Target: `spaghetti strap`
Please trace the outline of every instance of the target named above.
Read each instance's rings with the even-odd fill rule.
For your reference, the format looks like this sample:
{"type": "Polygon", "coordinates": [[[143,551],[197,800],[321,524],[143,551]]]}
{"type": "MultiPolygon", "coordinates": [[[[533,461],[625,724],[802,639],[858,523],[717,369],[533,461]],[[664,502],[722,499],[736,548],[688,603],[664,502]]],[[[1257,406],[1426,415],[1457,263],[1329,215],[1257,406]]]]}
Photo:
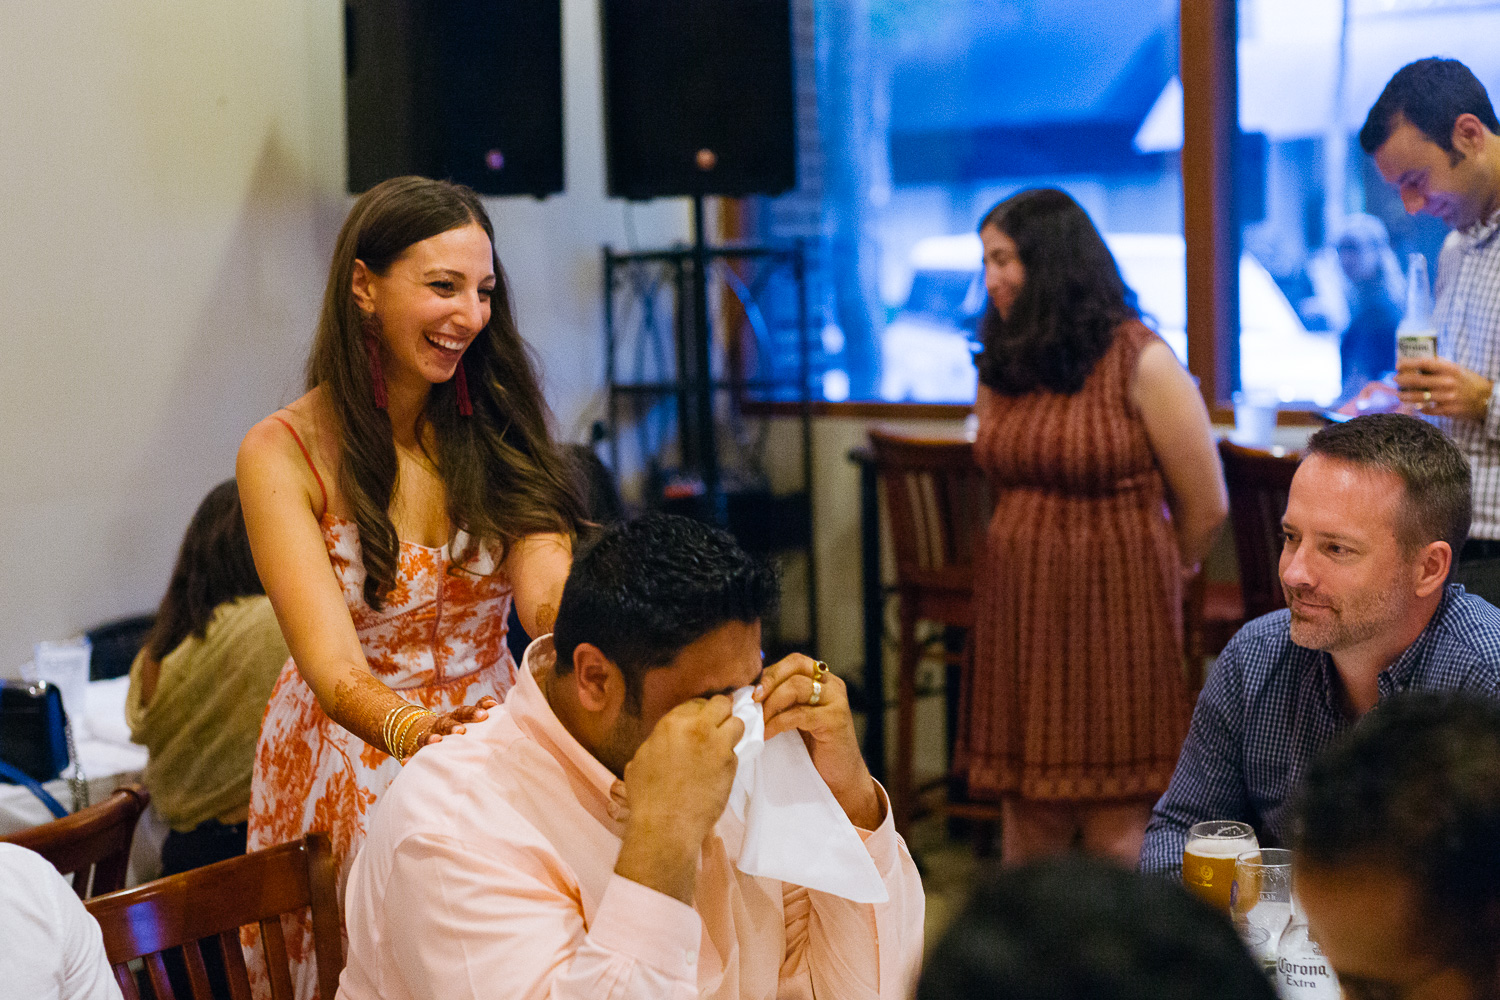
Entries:
{"type": "Polygon", "coordinates": [[[300,449],[309,468],[312,472],[319,487],[322,498],[322,512],[319,518],[320,522],[326,515],[328,508],[328,494],[323,480],[314,463],[310,453],[300,436],[290,423],[273,414],[272,418],[283,425],[289,432],[300,449]]]}

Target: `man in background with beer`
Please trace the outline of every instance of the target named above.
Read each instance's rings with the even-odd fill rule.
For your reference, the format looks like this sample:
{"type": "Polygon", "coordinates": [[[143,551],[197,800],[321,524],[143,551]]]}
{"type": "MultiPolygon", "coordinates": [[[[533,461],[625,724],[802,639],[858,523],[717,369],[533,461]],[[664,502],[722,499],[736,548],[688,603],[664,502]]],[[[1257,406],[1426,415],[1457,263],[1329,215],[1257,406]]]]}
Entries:
{"type": "MultiPolygon", "coordinates": [[[[1382,413],[1327,427],[1314,434],[1293,480],[1283,523],[1280,579],[1289,607],[1249,622],[1228,644],[1207,680],[1169,788],[1155,806],[1142,848],[1142,871],[1179,872],[1190,828],[1203,821],[1238,821],[1251,825],[1262,847],[1280,846],[1289,838],[1289,800],[1314,754],[1383,699],[1402,691],[1462,690],[1500,699],[1500,610],[1445,581],[1470,524],[1470,470],[1461,452],[1438,429],[1415,417],[1382,413]]],[[[1230,855],[1227,868],[1195,864],[1185,881],[1211,897],[1228,887],[1209,884],[1233,869],[1230,855]]]]}
{"type": "Polygon", "coordinates": [[[1426,694],[1394,697],[1312,763],[1298,801],[1293,841],[1298,891],[1312,933],[1349,997],[1454,998],[1492,998],[1500,994],[1500,706],[1488,699],[1426,694]]]}
{"type": "Polygon", "coordinates": [[[1435,357],[1399,357],[1397,377],[1401,400],[1431,418],[1452,437],[1471,464],[1473,480],[1473,535],[1455,556],[1459,566],[1454,579],[1489,600],[1500,604],[1500,407],[1492,402],[1500,382],[1500,123],[1484,87],[1468,68],[1454,59],[1427,58],[1406,65],[1392,77],[1369,112],[1358,138],[1384,180],[1396,188],[1407,213],[1433,215],[1452,229],[1439,256],[1433,328],[1435,357]]]}

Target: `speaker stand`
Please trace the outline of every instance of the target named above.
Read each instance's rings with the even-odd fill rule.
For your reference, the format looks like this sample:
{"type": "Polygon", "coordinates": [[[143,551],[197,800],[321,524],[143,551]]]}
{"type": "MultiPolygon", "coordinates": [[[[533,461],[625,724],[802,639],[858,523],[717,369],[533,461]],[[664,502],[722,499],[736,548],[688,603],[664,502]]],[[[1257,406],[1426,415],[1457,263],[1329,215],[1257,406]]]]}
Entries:
{"type": "Polygon", "coordinates": [[[684,433],[691,427],[692,433],[684,436],[684,464],[696,467],[704,482],[704,502],[717,523],[722,527],[726,514],[714,428],[714,380],[711,365],[711,331],[708,302],[708,292],[710,260],[706,236],[705,196],[700,193],[692,195],[693,236],[691,277],[692,321],[690,381],[692,410],[691,422],[682,424],[684,433]]]}

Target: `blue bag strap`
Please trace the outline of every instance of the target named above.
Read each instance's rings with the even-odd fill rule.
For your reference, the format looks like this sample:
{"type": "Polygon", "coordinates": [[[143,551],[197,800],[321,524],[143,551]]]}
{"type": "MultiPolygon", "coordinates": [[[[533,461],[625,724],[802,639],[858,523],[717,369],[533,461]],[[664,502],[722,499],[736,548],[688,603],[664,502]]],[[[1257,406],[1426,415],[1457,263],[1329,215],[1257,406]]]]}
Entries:
{"type": "Polygon", "coordinates": [[[0,760],[0,776],[14,783],[25,787],[40,799],[43,803],[56,818],[62,818],[68,815],[68,811],[52,796],[45,789],[39,782],[7,762],[0,760]]]}

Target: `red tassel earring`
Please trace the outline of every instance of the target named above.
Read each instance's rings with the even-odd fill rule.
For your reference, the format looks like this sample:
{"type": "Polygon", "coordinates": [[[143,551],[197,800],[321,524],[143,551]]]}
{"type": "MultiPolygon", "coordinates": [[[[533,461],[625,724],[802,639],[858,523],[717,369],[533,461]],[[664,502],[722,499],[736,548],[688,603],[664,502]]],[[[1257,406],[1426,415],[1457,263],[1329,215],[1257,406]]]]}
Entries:
{"type": "Polygon", "coordinates": [[[473,409],[468,390],[465,369],[461,359],[454,377],[458,411],[461,416],[468,417],[473,415],[473,409]]]}
{"type": "Polygon", "coordinates": [[[373,314],[364,316],[362,324],[365,346],[371,377],[375,404],[377,408],[383,410],[387,409],[388,400],[380,355],[380,344],[378,336],[380,325],[378,317],[373,314]]]}

